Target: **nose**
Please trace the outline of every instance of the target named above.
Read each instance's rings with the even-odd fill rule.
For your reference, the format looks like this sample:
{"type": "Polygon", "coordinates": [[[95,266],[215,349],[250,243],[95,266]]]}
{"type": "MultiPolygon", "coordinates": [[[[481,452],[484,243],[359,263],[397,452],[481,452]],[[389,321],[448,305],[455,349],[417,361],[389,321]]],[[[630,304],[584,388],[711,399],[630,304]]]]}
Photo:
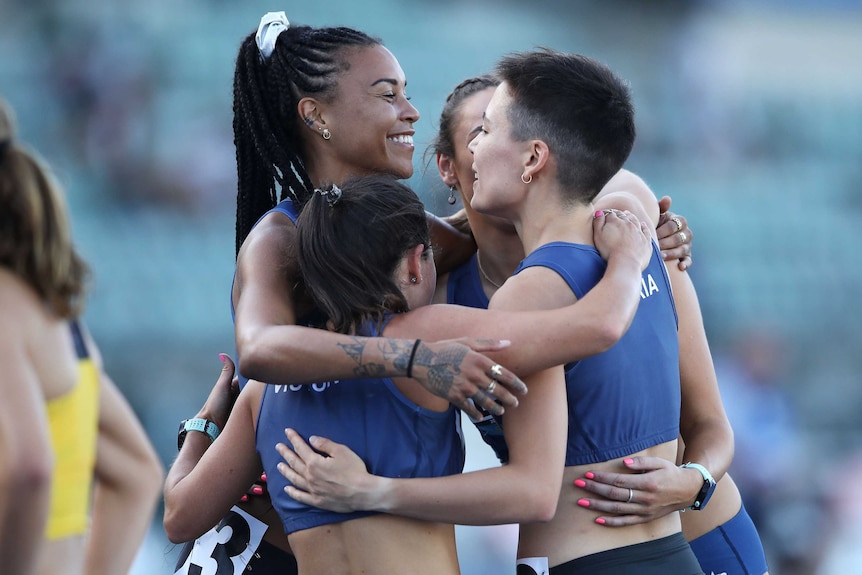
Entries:
{"type": "Polygon", "coordinates": [[[411,123],[415,123],[419,121],[420,114],[417,108],[413,106],[411,102],[405,98],[404,101],[405,105],[403,109],[402,116],[403,119],[411,123]]]}
{"type": "Polygon", "coordinates": [[[479,140],[482,136],[482,132],[480,132],[469,142],[467,147],[470,153],[475,155],[475,149],[479,140]]]}

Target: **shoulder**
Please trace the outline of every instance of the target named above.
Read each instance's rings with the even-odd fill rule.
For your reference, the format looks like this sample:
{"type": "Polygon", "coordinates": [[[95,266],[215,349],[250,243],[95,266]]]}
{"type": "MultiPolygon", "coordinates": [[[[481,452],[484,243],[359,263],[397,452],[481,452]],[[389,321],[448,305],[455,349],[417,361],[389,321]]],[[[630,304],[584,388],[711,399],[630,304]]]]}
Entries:
{"type": "Polygon", "coordinates": [[[652,228],[657,225],[659,216],[658,201],[654,193],[644,180],[632,172],[623,169],[618,172],[603,188],[596,198],[594,203],[597,209],[603,209],[612,208],[631,211],[644,221],[652,222],[652,228]]]}
{"type": "Polygon", "coordinates": [[[4,268],[0,268],[0,316],[3,320],[0,324],[0,332],[12,335],[23,335],[44,322],[48,314],[48,310],[35,291],[31,287],[15,274],[4,268]]]}
{"type": "Polygon", "coordinates": [[[272,212],[264,217],[250,233],[244,242],[237,256],[236,269],[236,281],[239,289],[247,278],[275,274],[281,276],[286,273],[290,275],[298,273],[297,246],[297,228],[287,215],[279,212],[272,212]]]}
{"type": "Polygon", "coordinates": [[[517,274],[509,278],[490,300],[489,309],[498,310],[527,310],[554,309],[574,303],[575,299],[574,295],[563,278],[556,272],[549,268],[541,266],[533,266],[524,269],[517,274]]]}

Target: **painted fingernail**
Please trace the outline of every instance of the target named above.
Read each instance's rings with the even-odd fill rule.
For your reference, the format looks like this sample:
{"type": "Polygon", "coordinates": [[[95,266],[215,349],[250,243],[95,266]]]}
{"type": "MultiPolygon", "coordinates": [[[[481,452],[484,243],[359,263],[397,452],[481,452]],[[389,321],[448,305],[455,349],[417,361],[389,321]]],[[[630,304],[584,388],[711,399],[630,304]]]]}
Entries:
{"type": "Polygon", "coordinates": [[[596,523],[601,525],[605,525],[606,521],[604,518],[600,517],[598,518],[596,518],[595,521],[596,523]]]}
{"type": "Polygon", "coordinates": [[[597,210],[594,215],[595,218],[597,218],[601,216],[603,212],[601,210],[597,210]]]}
{"type": "Polygon", "coordinates": [[[248,501],[248,497],[247,495],[243,495],[241,498],[241,502],[245,502],[248,501]]]}
{"type": "Polygon", "coordinates": [[[226,354],[222,353],[219,353],[218,356],[223,364],[226,364],[227,358],[226,354]]]}
{"type": "Polygon", "coordinates": [[[267,480],[267,476],[266,473],[262,473],[260,477],[261,481],[265,481],[264,482],[267,480]]]}
{"type": "Polygon", "coordinates": [[[591,505],[590,504],[589,500],[582,498],[577,501],[577,504],[583,507],[588,507],[591,505]]]}
{"type": "Polygon", "coordinates": [[[259,495],[263,494],[263,488],[259,486],[255,486],[254,488],[253,486],[252,492],[257,495],[259,495]]]}
{"type": "Polygon", "coordinates": [[[626,465],[632,465],[634,464],[634,460],[631,458],[627,458],[623,460],[626,465]]]}
{"type": "Polygon", "coordinates": [[[593,472],[587,472],[586,471],[585,476],[587,479],[594,479],[594,477],[595,477],[593,472]]]}
{"type": "Polygon", "coordinates": [[[574,481],[574,485],[577,487],[582,488],[584,488],[586,485],[585,481],[581,479],[578,479],[574,481]]]}

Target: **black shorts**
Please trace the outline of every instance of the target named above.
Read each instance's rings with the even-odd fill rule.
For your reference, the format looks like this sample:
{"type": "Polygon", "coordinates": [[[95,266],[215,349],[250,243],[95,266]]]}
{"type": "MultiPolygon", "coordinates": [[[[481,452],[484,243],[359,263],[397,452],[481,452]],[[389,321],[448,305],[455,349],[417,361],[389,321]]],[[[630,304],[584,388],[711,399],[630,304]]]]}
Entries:
{"type": "Polygon", "coordinates": [[[549,575],[704,575],[696,558],[689,545],[680,532],[673,535],[656,540],[609,550],[577,558],[568,562],[550,568],[549,575]]]}

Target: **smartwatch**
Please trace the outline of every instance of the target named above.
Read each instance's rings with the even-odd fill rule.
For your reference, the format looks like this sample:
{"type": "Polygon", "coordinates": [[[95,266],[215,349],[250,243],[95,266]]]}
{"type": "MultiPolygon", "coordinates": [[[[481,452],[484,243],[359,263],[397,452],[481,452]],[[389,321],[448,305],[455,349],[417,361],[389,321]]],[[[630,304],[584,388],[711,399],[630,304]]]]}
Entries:
{"type": "Polygon", "coordinates": [[[703,476],[703,484],[695,499],[694,503],[690,506],[684,509],[695,510],[701,510],[706,506],[716,487],[716,482],[708,470],[703,466],[696,463],[689,462],[679,466],[682,468],[690,468],[695,469],[703,476]]]}
{"type": "Polygon", "coordinates": [[[210,420],[199,418],[191,418],[180,422],[177,440],[178,450],[181,449],[188,431],[196,431],[204,433],[213,441],[219,436],[220,430],[216,424],[210,420]]]}

